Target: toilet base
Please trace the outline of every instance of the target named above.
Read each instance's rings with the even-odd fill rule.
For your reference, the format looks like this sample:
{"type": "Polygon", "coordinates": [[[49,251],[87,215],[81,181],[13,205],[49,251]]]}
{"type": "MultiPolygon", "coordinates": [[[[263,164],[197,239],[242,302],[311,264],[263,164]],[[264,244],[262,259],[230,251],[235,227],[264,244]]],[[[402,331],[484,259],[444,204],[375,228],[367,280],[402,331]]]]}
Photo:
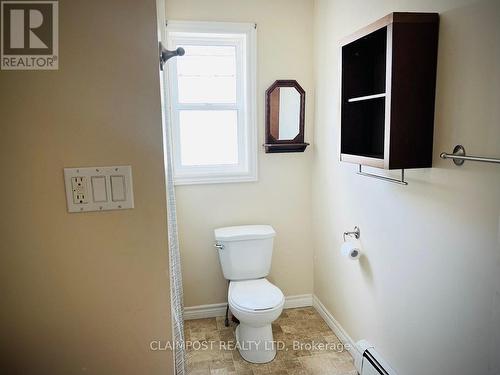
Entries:
{"type": "Polygon", "coordinates": [[[236,329],[236,338],[238,345],[238,350],[243,359],[252,363],[265,363],[270,362],[276,357],[276,344],[273,339],[271,324],[260,327],[253,327],[241,322],[236,329]]]}

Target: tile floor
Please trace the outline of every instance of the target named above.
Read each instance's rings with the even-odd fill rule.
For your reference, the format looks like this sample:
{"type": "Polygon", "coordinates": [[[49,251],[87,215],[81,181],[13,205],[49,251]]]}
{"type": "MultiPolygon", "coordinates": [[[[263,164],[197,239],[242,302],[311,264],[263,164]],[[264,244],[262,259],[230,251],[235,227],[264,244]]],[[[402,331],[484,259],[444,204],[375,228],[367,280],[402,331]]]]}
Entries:
{"type": "Polygon", "coordinates": [[[357,375],[352,358],[315,309],[310,307],[284,310],[280,318],[273,323],[274,340],[281,342],[284,347],[278,351],[276,357],[272,362],[265,364],[251,364],[242,359],[237,349],[234,348],[235,342],[234,332],[236,325],[232,322],[230,327],[224,327],[224,317],[192,320],[185,321],[185,340],[193,345],[187,348],[188,374],[193,375],[279,375],[357,375]]]}

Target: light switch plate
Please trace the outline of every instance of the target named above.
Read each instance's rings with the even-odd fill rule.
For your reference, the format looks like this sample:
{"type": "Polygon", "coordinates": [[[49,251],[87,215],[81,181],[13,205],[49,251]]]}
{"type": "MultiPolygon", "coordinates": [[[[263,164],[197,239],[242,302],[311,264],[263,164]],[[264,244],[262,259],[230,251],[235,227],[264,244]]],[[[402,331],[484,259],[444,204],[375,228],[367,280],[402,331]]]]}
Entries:
{"type": "Polygon", "coordinates": [[[68,212],[80,212],[114,210],[129,209],[134,208],[132,176],[131,166],[109,166],[105,167],[92,167],[64,168],[64,175],[66,191],[68,212]],[[80,199],[83,195],[84,199],[80,199]]]}

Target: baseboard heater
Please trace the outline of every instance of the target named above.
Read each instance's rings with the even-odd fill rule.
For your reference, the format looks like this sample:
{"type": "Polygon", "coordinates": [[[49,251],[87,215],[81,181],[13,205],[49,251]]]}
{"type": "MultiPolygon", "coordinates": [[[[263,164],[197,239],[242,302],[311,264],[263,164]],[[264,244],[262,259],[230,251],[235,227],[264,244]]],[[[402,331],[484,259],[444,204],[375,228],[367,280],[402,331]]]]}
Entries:
{"type": "Polygon", "coordinates": [[[362,340],[357,343],[361,356],[357,367],[360,375],[398,375],[388,364],[376,350],[366,340],[362,340]]]}

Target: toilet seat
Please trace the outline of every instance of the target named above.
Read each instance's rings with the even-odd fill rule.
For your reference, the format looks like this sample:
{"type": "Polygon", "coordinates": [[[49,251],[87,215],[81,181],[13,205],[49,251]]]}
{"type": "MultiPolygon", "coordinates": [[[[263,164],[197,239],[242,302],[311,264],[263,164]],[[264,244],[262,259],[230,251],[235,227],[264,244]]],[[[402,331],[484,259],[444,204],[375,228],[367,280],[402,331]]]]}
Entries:
{"type": "Polygon", "coordinates": [[[241,311],[251,312],[255,313],[264,312],[278,308],[281,308],[284,302],[284,296],[280,289],[271,283],[267,279],[263,278],[262,279],[238,281],[231,281],[229,287],[228,300],[229,304],[241,311]]]}

